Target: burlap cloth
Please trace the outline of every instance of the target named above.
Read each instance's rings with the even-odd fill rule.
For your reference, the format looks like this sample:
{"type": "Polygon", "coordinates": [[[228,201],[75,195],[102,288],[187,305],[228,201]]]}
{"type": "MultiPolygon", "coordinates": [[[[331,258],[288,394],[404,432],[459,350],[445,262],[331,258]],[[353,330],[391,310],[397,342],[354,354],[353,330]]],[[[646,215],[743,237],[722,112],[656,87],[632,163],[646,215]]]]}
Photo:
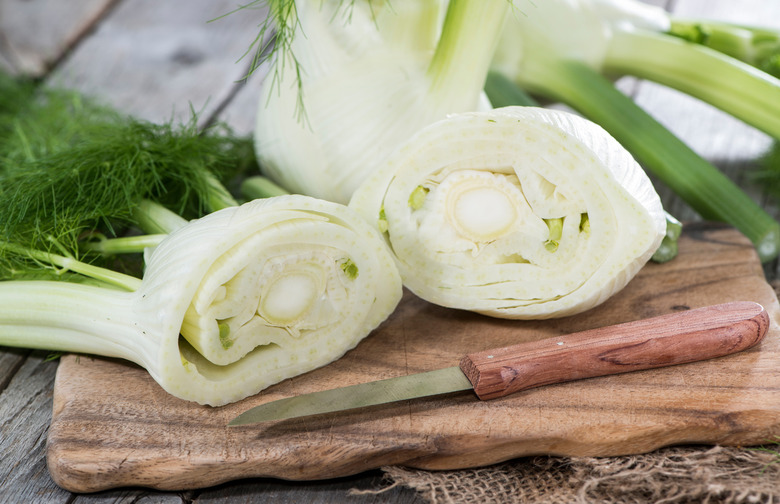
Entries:
{"type": "Polygon", "coordinates": [[[423,499],[432,503],[473,503],[478,504],[501,503],[549,503],[771,503],[780,502],[780,455],[777,445],[772,444],[760,448],[712,447],[672,447],[641,455],[599,458],[528,457],[483,468],[452,471],[425,471],[399,467],[384,467],[384,472],[391,486],[402,485],[416,490],[423,499]]]}

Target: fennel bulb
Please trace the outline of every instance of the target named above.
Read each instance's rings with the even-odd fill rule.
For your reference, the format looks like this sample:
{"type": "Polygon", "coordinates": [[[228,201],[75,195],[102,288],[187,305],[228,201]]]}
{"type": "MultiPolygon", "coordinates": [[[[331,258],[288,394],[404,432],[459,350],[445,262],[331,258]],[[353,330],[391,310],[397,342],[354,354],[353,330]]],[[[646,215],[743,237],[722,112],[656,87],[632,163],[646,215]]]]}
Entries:
{"type": "Polygon", "coordinates": [[[597,125],[570,113],[533,107],[508,107],[486,112],[455,114],[422,130],[395,152],[388,161],[358,189],[349,205],[379,228],[392,250],[405,285],[420,297],[439,305],[470,310],[497,317],[523,319],[558,317],[581,312],[601,303],[625,286],[657,249],[665,233],[665,215],[658,196],[644,172],[623,147],[597,125]]]}
{"type": "Polygon", "coordinates": [[[482,90],[491,56],[510,5],[506,0],[401,0],[389,2],[357,2],[346,8],[337,0],[303,0],[295,3],[296,24],[286,20],[292,38],[283,42],[289,50],[277,55],[275,71],[263,82],[255,132],[256,153],[264,174],[290,192],[346,203],[357,186],[401,143],[422,127],[451,113],[488,108],[482,90]]]}
{"type": "Polygon", "coordinates": [[[120,357],[142,365],[166,391],[179,398],[216,406],[242,399],[286,378],[301,374],[337,359],[354,346],[391,313],[401,298],[401,281],[390,254],[374,229],[345,206],[297,195],[257,200],[211,213],[174,230],[147,254],[143,281],[127,276],[124,286],[133,291],[56,281],[10,281],[0,283],[0,344],[120,357]]]}

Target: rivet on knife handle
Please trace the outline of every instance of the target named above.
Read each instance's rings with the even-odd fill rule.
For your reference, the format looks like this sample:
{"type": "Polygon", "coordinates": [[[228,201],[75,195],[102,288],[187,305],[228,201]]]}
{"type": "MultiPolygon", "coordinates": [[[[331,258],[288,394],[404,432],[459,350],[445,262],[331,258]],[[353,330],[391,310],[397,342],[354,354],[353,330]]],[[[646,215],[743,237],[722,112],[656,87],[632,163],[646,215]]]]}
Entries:
{"type": "Polygon", "coordinates": [[[460,368],[468,378],[480,399],[492,399],[534,387],[586,378],[680,364],[723,356],[749,348],[762,339],[769,325],[769,316],[761,305],[751,302],[733,302],[605,327],[467,355],[460,361],[460,368]]]}

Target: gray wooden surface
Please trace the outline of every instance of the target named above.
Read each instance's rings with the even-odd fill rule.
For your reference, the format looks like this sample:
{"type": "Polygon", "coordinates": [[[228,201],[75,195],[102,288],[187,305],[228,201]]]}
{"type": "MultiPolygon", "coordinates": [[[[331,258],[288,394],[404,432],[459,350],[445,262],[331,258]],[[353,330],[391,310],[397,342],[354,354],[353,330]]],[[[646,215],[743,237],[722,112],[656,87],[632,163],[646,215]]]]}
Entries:
{"type": "MultiPolygon", "coordinates": [[[[185,3],[145,0],[0,0],[0,68],[41,78],[52,84],[79,89],[127,112],[155,121],[189,117],[190,106],[199,112],[202,122],[217,118],[229,122],[240,134],[252,131],[260,73],[245,82],[239,82],[246,70],[247,60],[238,60],[254,36],[263,11],[250,10],[208,22],[235,8],[236,3],[224,0],[189,0],[185,3]]],[[[385,486],[378,470],[342,480],[306,483],[269,480],[240,481],[214,488],[175,493],[125,488],[88,495],[74,495],[55,486],[48,474],[43,456],[51,413],[52,390],[57,361],[47,361],[45,352],[0,348],[0,502],[106,503],[255,502],[367,503],[372,502],[424,502],[412,490],[397,487],[383,493],[353,495],[350,489],[377,490],[385,486]]],[[[621,88],[701,154],[710,159],[777,216],[776,203],[765,199],[758,188],[752,186],[745,174],[771,143],[768,137],[702,103],[651,83],[627,79],[620,82],[621,88]]],[[[780,27],[780,0],[648,0],[684,15],[703,16],[780,27]]],[[[682,220],[698,219],[694,212],[659,185],[666,208],[682,220]]],[[[776,262],[765,267],[769,281],[778,279],[776,262]]]]}

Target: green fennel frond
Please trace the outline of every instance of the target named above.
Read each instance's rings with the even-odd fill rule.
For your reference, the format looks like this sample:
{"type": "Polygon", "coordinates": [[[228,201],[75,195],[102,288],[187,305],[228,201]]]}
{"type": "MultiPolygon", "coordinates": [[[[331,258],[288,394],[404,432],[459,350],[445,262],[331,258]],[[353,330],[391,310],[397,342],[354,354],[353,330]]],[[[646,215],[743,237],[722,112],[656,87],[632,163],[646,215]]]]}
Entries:
{"type": "MultiPolygon", "coordinates": [[[[255,167],[250,139],[234,137],[226,126],[216,125],[204,131],[198,131],[195,119],[183,124],[156,124],[123,115],[109,108],[90,102],[76,93],[58,89],[42,89],[2,76],[0,80],[0,88],[16,95],[21,101],[7,104],[4,95],[0,99],[0,241],[28,250],[51,251],[80,260],[86,259],[78,246],[82,235],[98,232],[115,237],[134,225],[134,211],[143,199],[152,200],[187,218],[196,218],[209,211],[208,202],[214,191],[214,180],[228,181],[242,170],[255,167]]],[[[0,247],[0,278],[15,278],[36,265],[22,254],[16,254],[8,247],[0,247]]]]}

